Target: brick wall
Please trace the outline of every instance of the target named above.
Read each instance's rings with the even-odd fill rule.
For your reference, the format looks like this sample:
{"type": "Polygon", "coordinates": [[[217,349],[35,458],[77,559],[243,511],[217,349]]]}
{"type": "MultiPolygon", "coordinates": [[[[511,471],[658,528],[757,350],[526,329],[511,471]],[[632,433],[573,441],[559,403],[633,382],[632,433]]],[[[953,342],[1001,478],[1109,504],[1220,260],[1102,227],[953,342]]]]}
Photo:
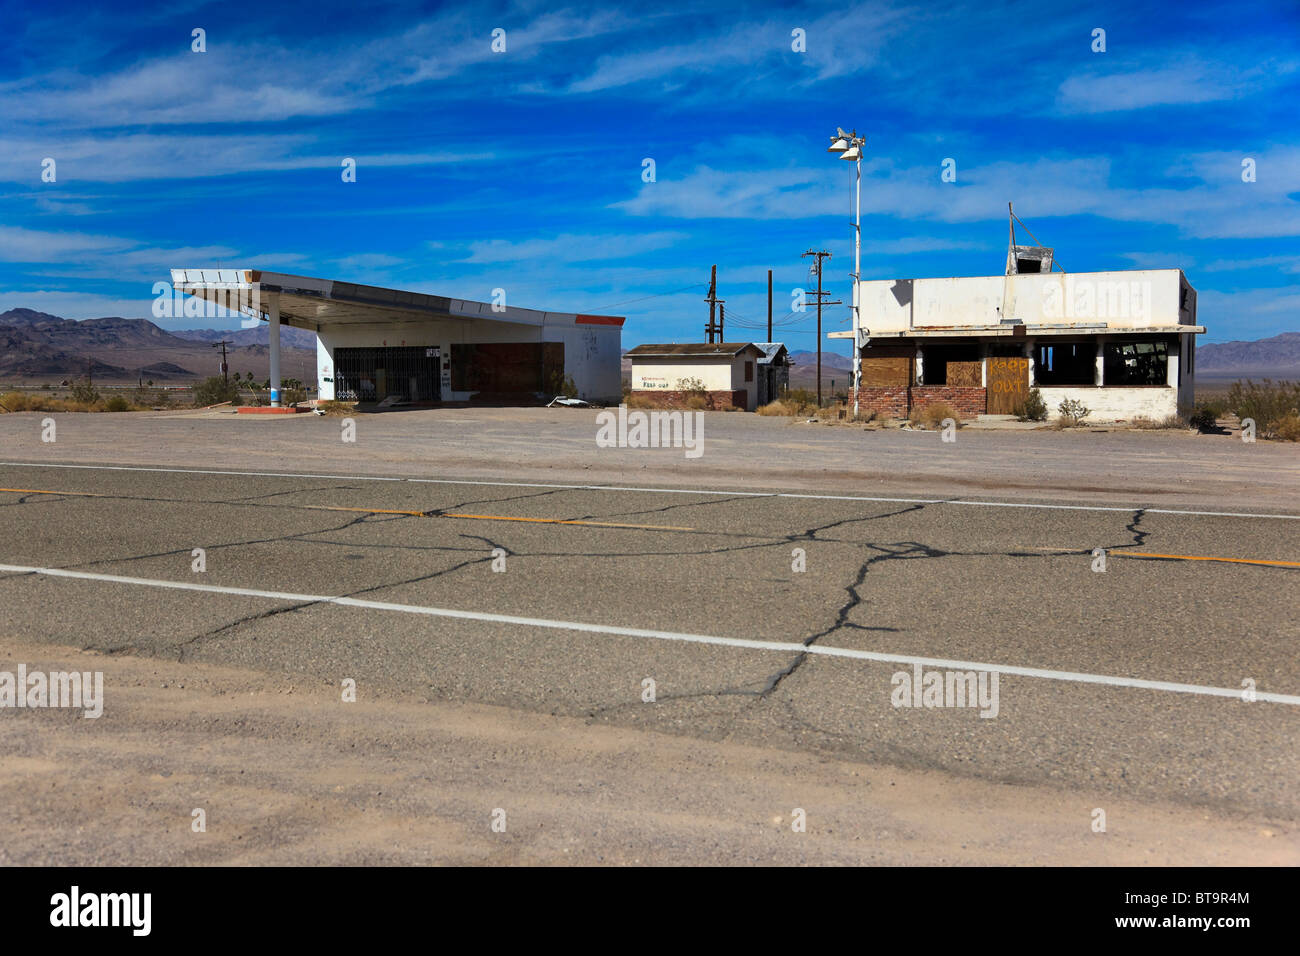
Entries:
{"type": "MultiPolygon", "coordinates": [[[[684,409],[688,407],[686,401],[688,393],[676,390],[639,390],[631,390],[631,396],[655,408],[684,409]]],[[[725,390],[705,391],[704,396],[709,410],[720,410],[733,406],[746,411],[746,389],[725,390]]]]}
{"type": "Polygon", "coordinates": [[[875,411],[879,417],[907,418],[907,396],[908,388],[904,386],[863,386],[859,393],[859,404],[861,411],[875,411]]]}
{"type": "Polygon", "coordinates": [[[915,386],[910,389],[911,408],[923,408],[927,405],[938,402],[945,402],[954,408],[960,418],[973,418],[986,412],[986,391],[983,387],[957,386],[915,386]]]}
{"type": "Polygon", "coordinates": [[[874,411],[882,417],[905,418],[913,408],[922,408],[930,404],[942,401],[952,406],[960,418],[969,419],[985,413],[986,403],[985,389],[981,387],[929,386],[896,387],[891,386],[863,386],[859,394],[859,405],[861,409],[874,411]]]}

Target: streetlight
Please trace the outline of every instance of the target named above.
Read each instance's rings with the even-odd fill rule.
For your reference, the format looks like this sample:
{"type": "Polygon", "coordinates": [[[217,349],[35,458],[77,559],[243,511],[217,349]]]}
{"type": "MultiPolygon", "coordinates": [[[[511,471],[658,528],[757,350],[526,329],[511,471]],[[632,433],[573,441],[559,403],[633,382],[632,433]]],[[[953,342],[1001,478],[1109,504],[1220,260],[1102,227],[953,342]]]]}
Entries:
{"type": "Polygon", "coordinates": [[[865,145],[865,138],[857,135],[856,130],[848,133],[838,126],[827,151],[840,154],[840,159],[855,162],[856,169],[855,184],[855,250],[852,297],[853,363],[853,382],[854,392],[853,415],[856,420],[859,411],[860,371],[860,318],[859,295],[860,271],[860,206],[862,149],[865,145]]]}

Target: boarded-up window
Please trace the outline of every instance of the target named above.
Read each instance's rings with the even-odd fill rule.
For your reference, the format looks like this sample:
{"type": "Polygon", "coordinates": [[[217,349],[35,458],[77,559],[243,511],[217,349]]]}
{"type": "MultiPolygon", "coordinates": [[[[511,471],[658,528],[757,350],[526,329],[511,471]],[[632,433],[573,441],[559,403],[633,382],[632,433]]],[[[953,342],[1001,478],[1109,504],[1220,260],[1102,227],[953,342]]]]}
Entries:
{"type": "Polygon", "coordinates": [[[510,394],[545,392],[557,373],[563,374],[563,343],[480,343],[476,344],[453,344],[451,348],[452,389],[457,391],[510,394]]]}
{"type": "Polygon", "coordinates": [[[981,387],[983,383],[982,378],[982,363],[978,361],[948,361],[947,366],[947,379],[946,384],[950,386],[971,387],[981,387]]]}
{"type": "Polygon", "coordinates": [[[744,369],[744,381],[748,383],[753,381],[754,369],[754,361],[746,361],[744,369]]]}
{"type": "Polygon", "coordinates": [[[899,356],[897,357],[874,357],[861,359],[861,381],[863,386],[906,386],[911,383],[912,369],[912,358],[899,356]]]}

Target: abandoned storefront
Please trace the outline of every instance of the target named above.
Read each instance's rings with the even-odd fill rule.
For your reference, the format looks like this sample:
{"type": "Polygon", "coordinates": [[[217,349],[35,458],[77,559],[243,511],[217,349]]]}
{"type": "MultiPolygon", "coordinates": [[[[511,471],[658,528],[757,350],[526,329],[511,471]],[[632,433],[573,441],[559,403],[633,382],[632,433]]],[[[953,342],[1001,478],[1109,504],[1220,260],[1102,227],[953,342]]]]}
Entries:
{"type": "MultiPolygon", "coordinates": [[[[1179,269],[1076,274],[1017,272],[1003,276],[869,281],[860,283],[861,408],[902,418],[915,408],[943,400],[966,419],[982,414],[1012,414],[1035,387],[1053,413],[1065,398],[1083,402],[1094,420],[1162,419],[1193,403],[1195,336],[1206,331],[1196,324],[1196,293],[1179,269]]],[[[832,337],[853,337],[850,333],[832,333],[832,337]]]]}

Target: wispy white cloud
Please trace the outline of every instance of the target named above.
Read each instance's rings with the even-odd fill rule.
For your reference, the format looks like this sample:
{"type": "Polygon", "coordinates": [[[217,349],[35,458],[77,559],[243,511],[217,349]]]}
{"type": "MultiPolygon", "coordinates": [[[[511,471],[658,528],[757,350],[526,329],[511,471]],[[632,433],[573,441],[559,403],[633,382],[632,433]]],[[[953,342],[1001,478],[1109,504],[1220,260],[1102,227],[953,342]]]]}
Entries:
{"type": "MultiPolygon", "coordinates": [[[[1257,153],[1258,181],[1242,183],[1239,154],[1193,152],[1166,169],[1163,186],[1148,181],[1144,188],[1121,184],[1109,156],[996,161],[956,167],[956,183],[941,182],[939,158],[929,167],[901,166],[879,158],[863,164],[862,208],[864,215],[883,215],[907,221],[972,222],[1001,216],[1009,200],[1036,218],[1089,215],[1117,221],[1175,224],[1187,235],[1198,237],[1279,237],[1300,235],[1300,204],[1292,196],[1300,186],[1300,147],[1277,147],[1257,153]]],[[[847,191],[821,168],[786,165],[763,168],[750,164],[728,170],[700,164],[681,177],[642,185],[636,196],[613,205],[629,215],[687,219],[724,219],[793,220],[845,214],[847,191]]],[[[719,149],[719,154],[782,156],[788,144],[774,139],[764,151],[719,149]]]]}
{"type": "Polygon", "coordinates": [[[584,262],[620,259],[670,247],[688,236],[681,232],[651,232],[630,234],[562,234],[551,237],[517,241],[505,240],[481,240],[468,243],[469,255],[456,261],[479,264],[512,263],[521,261],[584,262]]]}
{"type": "Polygon", "coordinates": [[[1072,76],[1063,81],[1058,90],[1057,107],[1065,113],[1100,113],[1143,109],[1156,106],[1187,105],[1229,100],[1276,81],[1279,70],[1287,71],[1287,66],[1275,64],[1270,68],[1235,69],[1223,63],[1210,64],[1191,56],[1161,66],[1122,72],[1099,72],[1072,76]]]}
{"type": "MultiPolygon", "coordinates": [[[[327,171],[337,180],[344,155],[322,153],[312,134],[253,134],[249,135],[132,133],[106,136],[83,135],[70,137],[55,133],[42,137],[0,137],[0,181],[34,183],[47,193],[57,194],[60,183],[99,182],[126,182],[159,179],[189,179],[263,172],[278,172],[308,169],[327,171]],[[44,158],[55,159],[56,182],[41,182],[44,158]]],[[[435,151],[348,154],[357,162],[359,180],[367,167],[457,165],[492,158],[489,151],[435,151]]]]}

